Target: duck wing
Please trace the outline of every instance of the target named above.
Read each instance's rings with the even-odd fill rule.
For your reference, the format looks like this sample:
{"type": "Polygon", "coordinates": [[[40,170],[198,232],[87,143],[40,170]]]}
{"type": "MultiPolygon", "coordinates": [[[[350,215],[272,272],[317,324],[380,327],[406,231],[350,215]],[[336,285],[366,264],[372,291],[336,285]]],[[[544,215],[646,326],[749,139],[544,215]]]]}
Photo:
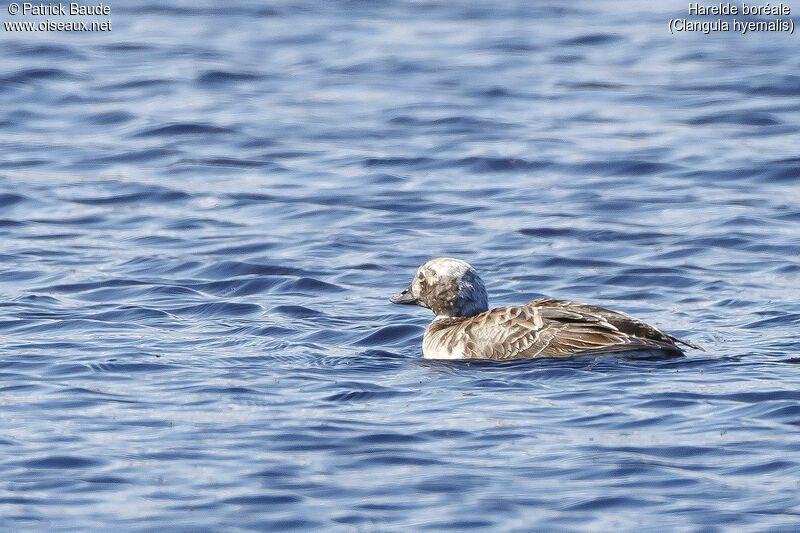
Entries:
{"type": "Polygon", "coordinates": [[[560,300],[542,299],[532,301],[524,305],[494,309],[466,319],[453,319],[453,323],[440,324],[448,329],[448,342],[460,345],[465,358],[504,360],[523,358],[565,357],[598,353],[624,352],[642,350],[660,350],[667,353],[682,354],[682,350],[674,343],[682,341],[625,314],[597,307],[560,300]]]}
{"type": "Polygon", "coordinates": [[[678,343],[702,351],[706,351],[702,347],[690,342],[660,330],[622,312],[591,305],[568,301],[549,298],[531,300],[526,306],[532,306],[547,309],[562,310],[580,315],[585,319],[592,320],[593,317],[606,322],[621,332],[633,337],[661,342],[674,345],[678,343]]]}

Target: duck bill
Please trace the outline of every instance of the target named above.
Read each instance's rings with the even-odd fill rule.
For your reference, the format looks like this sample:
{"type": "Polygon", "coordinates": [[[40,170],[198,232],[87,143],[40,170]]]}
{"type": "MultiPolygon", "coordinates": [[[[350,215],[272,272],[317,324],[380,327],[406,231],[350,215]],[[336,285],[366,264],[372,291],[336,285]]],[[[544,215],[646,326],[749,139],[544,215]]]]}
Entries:
{"type": "Polygon", "coordinates": [[[413,305],[418,304],[418,299],[413,295],[411,289],[411,285],[396,295],[389,299],[391,303],[409,305],[413,305]]]}

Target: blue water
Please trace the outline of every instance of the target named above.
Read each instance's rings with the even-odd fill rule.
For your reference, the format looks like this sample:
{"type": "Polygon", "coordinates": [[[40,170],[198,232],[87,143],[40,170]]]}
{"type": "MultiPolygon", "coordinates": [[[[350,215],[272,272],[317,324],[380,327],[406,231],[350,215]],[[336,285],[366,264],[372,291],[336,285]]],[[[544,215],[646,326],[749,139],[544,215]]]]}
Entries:
{"type": "Polygon", "coordinates": [[[111,33],[0,33],[0,530],[264,531],[798,530],[800,518],[800,65],[796,34],[669,34],[668,20],[686,16],[686,2],[427,2],[248,2],[176,1],[169,4],[113,0],[111,33]],[[440,363],[421,360],[421,337],[430,312],[387,303],[425,259],[445,254],[472,262],[486,281],[493,307],[546,295],[598,304],[625,311],[707,348],[679,358],[608,356],[512,363],[440,363]]]}

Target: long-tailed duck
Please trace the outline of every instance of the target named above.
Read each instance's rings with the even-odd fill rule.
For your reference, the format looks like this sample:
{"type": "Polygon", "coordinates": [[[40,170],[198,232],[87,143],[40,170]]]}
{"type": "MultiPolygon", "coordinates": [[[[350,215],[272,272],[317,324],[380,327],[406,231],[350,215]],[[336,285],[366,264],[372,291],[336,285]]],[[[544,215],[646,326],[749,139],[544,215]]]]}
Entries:
{"type": "Polygon", "coordinates": [[[426,329],[423,339],[423,356],[427,359],[478,359],[507,360],[525,358],[564,357],[603,353],[656,350],[671,354],[683,354],[677,343],[701,350],[699,346],[664,332],[624,313],[586,304],[547,298],[533,300],[525,304],[488,310],[487,295],[484,284],[472,266],[462,260],[451,258],[434,258],[421,265],[409,287],[390,299],[391,303],[418,305],[431,309],[437,316],[426,329]]]}

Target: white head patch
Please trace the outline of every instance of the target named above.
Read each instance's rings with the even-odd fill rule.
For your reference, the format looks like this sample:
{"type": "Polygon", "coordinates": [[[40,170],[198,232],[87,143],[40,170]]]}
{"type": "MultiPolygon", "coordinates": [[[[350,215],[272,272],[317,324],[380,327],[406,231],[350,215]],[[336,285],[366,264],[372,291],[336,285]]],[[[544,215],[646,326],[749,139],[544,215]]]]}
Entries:
{"type": "Polygon", "coordinates": [[[453,258],[436,258],[428,261],[419,268],[412,284],[412,291],[422,304],[432,309],[437,316],[451,317],[464,316],[472,316],[488,309],[488,299],[483,282],[472,266],[461,260],[453,258]]]}

